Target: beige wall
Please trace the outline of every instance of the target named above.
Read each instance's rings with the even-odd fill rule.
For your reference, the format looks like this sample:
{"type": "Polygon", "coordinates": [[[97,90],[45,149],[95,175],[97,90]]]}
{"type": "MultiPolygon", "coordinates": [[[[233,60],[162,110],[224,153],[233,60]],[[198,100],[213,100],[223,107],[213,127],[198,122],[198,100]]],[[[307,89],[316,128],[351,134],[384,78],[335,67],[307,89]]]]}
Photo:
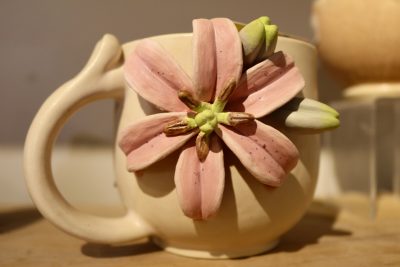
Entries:
{"type": "MultiPolygon", "coordinates": [[[[191,19],[199,17],[208,18],[222,16],[245,22],[262,15],[269,15],[275,23],[280,26],[281,31],[311,39],[312,33],[309,23],[311,0],[260,0],[248,1],[218,0],[188,1],[171,0],[123,1],[33,0],[29,1],[15,0],[0,0],[0,119],[1,123],[0,144],[22,144],[29,124],[40,105],[55,88],[78,72],[86,61],[96,41],[106,32],[113,33],[123,42],[147,36],[166,33],[191,31],[191,19]]],[[[112,134],[112,102],[105,102],[92,105],[79,114],[79,118],[73,118],[68,124],[60,138],[64,141],[68,141],[90,137],[91,140],[110,141],[112,134]]],[[[319,87],[332,86],[328,82],[319,87]]],[[[322,95],[328,94],[326,89],[322,95]]]]}

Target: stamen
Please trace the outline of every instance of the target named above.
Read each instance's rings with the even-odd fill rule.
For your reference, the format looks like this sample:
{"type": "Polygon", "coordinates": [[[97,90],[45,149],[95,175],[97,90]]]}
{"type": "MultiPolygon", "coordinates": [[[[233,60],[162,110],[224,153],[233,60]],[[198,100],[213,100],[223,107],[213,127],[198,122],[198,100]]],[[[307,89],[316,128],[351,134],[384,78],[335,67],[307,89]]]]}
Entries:
{"type": "Polygon", "coordinates": [[[175,136],[184,134],[190,131],[194,128],[192,123],[189,123],[188,119],[177,119],[167,123],[164,127],[164,131],[163,132],[168,136],[175,136]]]}
{"type": "Polygon", "coordinates": [[[219,93],[212,106],[214,112],[219,113],[223,111],[228,100],[231,95],[236,87],[236,82],[233,78],[229,80],[226,85],[219,93]]]}
{"type": "Polygon", "coordinates": [[[217,98],[218,101],[226,103],[236,87],[236,82],[234,79],[230,79],[226,85],[220,92],[217,98]]]}
{"type": "Polygon", "coordinates": [[[192,110],[196,110],[197,107],[200,106],[201,102],[196,99],[189,91],[184,90],[180,90],[178,93],[178,98],[188,107],[192,110]]]}
{"type": "Polygon", "coordinates": [[[203,162],[206,158],[209,152],[209,135],[205,134],[204,132],[200,132],[197,136],[196,141],[196,149],[197,155],[200,161],[203,162]]]}
{"type": "Polygon", "coordinates": [[[229,125],[234,126],[235,126],[239,124],[250,122],[254,120],[256,118],[251,114],[243,112],[229,112],[228,115],[227,120],[229,125]]]}

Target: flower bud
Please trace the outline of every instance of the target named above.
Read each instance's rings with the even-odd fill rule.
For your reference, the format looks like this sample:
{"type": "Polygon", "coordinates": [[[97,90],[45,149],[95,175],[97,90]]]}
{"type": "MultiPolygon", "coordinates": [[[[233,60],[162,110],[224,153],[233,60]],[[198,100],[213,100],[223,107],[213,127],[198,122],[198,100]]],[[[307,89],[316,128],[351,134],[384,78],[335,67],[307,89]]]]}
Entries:
{"type": "Polygon", "coordinates": [[[335,109],[325,104],[315,100],[304,98],[295,97],[286,104],[272,113],[267,118],[268,122],[280,128],[286,128],[286,130],[307,133],[318,133],[339,127],[340,123],[339,114],[335,109]]]}
{"type": "Polygon", "coordinates": [[[276,47],[278,36],[278,29],[277,25],[265,25],[265,47],[262,52],[257,58],[257,61],[261,61],[268,58],[269,57],[274,53],[276,47]]]}
{"type": "Polygon", "coordinates": [[[242,42],[244,54],[244,62],[245,66],[249,67],[265,59],[270,56],[274,52],[276,45],[278,33],[278,29],[276,25],[271,25],[270,19],[264,16],[252,21],[246,25],[240,30],[239,34],[242,42]]]}

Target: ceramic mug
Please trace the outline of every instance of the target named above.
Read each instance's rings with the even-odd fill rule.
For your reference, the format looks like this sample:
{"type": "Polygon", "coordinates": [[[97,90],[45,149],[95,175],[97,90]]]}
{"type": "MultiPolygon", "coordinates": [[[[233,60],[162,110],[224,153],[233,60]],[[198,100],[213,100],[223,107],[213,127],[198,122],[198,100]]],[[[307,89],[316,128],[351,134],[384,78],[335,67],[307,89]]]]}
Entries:
{"type": "MultiPolygon", "coordinates": [[[[319,155],[319,135],[287,135],[297,147],[300,153],[300,161],[280,188],[273,189],[269,188],[255,180],[228,149],[224,149],[226,176],[226,183],[219,213],[214,217],[204,221],[196,221],[185,216],[180,208],[174,186],[174,172],[178,154],[174,153],[163,160],[154,164],[141,173],[129,173],[126,168],[126,157],[117,145],[115,145],[115,159],[116,179],[121,197],[126,209],[126,214],[119,218],[100,217],[77,210],[66,201],[56,187],[51,170],[51,152],[54,141],[59,131],[72,114],[88,103],[105,98],[113,98],[122,103],[121,110],[117,111],[118,125],[116,140],[118,140],[120,131],[133,122],[156,111],[152,106],[142,99],[131,89],[125,85],[122,69],[125,57],[134,50],[138,41],[129,42],[121,46],[115,37],[107,34],[97,44],[92,55],[84,69],[74,78],[57,89],[44,103],[34,119],[27,136],[24,154],[24,163],[26,179],[31,196],[38,209],[49,221],[70,234],[89,241],[110,244],[134,241],[148,236],[158,245],[171,252],[187,256],[213,258],[239,257],[257,254],[270,249],[276,245],[280,236],[287,231],[301,218],[312,198],[317,178],[319,155]]],[[[279,36],[276,52],[282,50],[293,57],[305,80],[304,97],[317,98],[316,77],[316,52],[314,47],[306,42],[291,38],[279,36]]],[[[187,73],[192,73],[192,34],[173,34],[151,37],[164,47],[179,63],[187,73]]]]}

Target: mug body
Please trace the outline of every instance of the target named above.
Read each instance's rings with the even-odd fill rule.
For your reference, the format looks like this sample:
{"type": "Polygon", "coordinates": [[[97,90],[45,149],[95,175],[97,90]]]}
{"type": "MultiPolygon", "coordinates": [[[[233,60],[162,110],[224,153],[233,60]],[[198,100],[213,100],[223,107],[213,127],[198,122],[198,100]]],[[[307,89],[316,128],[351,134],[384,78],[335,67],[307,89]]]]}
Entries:
{"type": "MultiPolygon", "coordinates": [[[[134,173],[127,172],[126,157],[117,145],[115,149],[115,161],[118,187],[127,210],[133,210],[143,218],[152,228],[155,234],[152,238],[157,244],[174,253],[195,257],[238,257],[256,254],[272,248],[276,245],[280,235],[286,232],[301,218],[312,198],[317,179],[319,155],[319,137],[315,135],[292,135],[285,133],[293,142],[300,152],[300,159],[295,169],[290,173],[280,188],[270,188],[258,182],[241,164],[232,152],[224,145],[224,157],[226,173],[225,186],[221,207],[216,216],[205,221],[196,221],[185,216],[180,208],[175,190],[174,173],[180,150],[142,171],[134,173]]],[[[305,97],[317,99],[316,76],[316,53],[313,46],[305,42],[287,37],[279,37],[277,51],[282,50],[292,56],[304,77],[306,84],[303,93],[305,97]]],[[[126,88],[124,101],[118,125],[117,140],[120,132],[132,123],[148,115],[160,112],[151,104],[139,96],[130,88],[126,88]]],[[[192,74],[192,34],[173,34],[153,37],[158,42],[171,54],[188,74],[192,74]]],[[[123,45],[123,52],[125,57],[133,51],[138,41],[123,45]]]]}

